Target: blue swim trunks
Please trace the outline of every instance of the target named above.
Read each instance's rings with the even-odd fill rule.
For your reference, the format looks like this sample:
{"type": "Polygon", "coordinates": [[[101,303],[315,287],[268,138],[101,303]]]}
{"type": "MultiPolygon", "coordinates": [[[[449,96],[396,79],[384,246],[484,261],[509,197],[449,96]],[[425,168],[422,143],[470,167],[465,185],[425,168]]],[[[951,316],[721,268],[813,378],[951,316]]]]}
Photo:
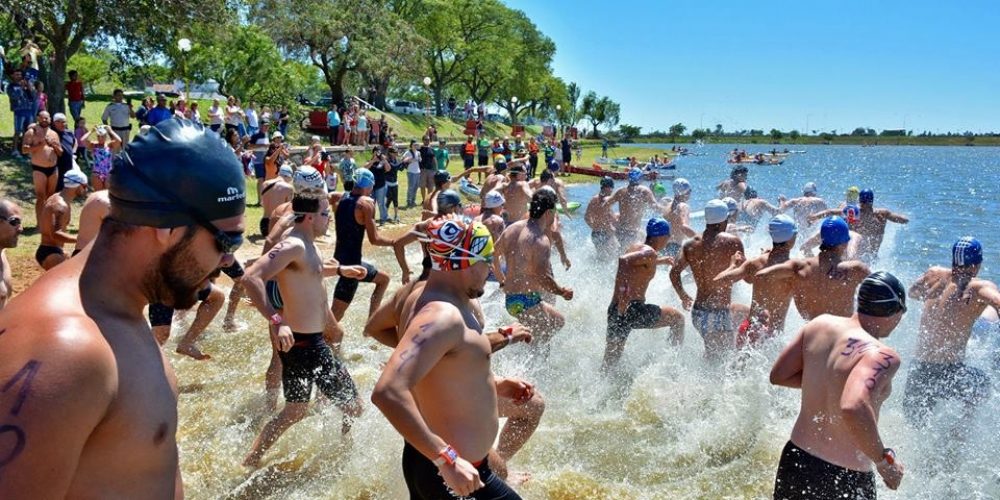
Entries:
{"type": "Polygon", "coordinates": [[[522,294],[510,294],[506,295],[505,305],[507,312],[513,316],[517,317],[524,312],[538,305],[542,302],[542,297],[540,293],[536,292],[530,292],[522,294]]]}

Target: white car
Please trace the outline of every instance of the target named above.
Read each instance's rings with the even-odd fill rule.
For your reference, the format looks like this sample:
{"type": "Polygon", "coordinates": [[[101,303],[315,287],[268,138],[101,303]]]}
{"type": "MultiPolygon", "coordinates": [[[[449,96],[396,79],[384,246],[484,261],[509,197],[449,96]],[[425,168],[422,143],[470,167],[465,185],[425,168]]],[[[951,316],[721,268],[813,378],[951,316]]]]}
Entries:
{"type": "Polygon", "coordinates": [[[413,114],[415,115],[424,113],[424,109],[418,104],[416,102],[403,100],[393,100],[390,103],[391,111],[398,114],[413,114]]]}

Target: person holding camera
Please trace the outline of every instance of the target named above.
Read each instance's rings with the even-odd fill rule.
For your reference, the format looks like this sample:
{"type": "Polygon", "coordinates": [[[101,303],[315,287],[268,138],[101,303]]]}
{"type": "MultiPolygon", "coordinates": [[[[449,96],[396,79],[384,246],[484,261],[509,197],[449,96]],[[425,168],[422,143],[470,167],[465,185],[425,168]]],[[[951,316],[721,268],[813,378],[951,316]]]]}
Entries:
{"type": "Polygon", "coordinates": [[[372,151],[373,155],[372,159],[364,166],[374,174],[374,180],[373,197],[379,210],[379,215],[378,224],[383,226],[388,219],[388,211],[386,199],[387,189],[386,175],[392,168],[388,160],[388,157],[379,146],[375,146],[372,151]]]}

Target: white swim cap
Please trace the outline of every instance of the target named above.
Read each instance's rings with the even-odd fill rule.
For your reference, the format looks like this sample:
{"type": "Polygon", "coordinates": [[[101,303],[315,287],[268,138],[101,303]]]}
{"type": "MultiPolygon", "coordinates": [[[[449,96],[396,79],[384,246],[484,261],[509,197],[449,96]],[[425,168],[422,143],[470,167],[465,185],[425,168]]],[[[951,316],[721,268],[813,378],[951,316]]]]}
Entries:
{"type": "Polygon", "coordinates": [[[726,221],[729,216],[729,210],[728,205],[724,201],[717,199],[713,199],[706,203],[704,211],[706,224],[717,224],[726,221]]]}
{"type": "Polygon", "coordinates": [[[815,195],[818,191],[815,182],[807,182],[803,187],[803,193],[806,195],[815,195]]]}
{"type": "Polygon", "coordinates": [[[64,188],[74,188],[87,185],[88,183],[86,174],[82,171],[77,169],[73,169],[66,172],[63,177],[64,188]]]}
{"type": "Polygon", "coordinates": [[[316,198],[326,197],[327,193],[326,188],[326,184],[319,172],[314,168],[310,166],[303,166],[294,172],[293,183],[295,197],[316,198]]]}
{"type": "Polygon", "coordinates": [[[679,178],[674,180],[672,185],[674,194],[676,196],[681,196],[687,194],[691,192],[691,184],[687,179],[683,178],[679,178]]]}
{"type": "Polygon", "coordinates": [[[278,173],[279,177],[290,178],[293,176],[294,171],[291,165],[286,163],[279,168],[278,173]]]}
{"type": "Polygon", "coordinates": [[[489,209],[497,208],[504,205],[505,199],[499,191],[495,190],[490,190],[485,196],[483,200],[483,207],[489,209]]]}
{"type": "Polygon", "coordinates": [[[728,212],[730,216],[738,211],[738,204],[736,200],[731,197],[725,197],[722,201],[726,203],[728,212]]]}

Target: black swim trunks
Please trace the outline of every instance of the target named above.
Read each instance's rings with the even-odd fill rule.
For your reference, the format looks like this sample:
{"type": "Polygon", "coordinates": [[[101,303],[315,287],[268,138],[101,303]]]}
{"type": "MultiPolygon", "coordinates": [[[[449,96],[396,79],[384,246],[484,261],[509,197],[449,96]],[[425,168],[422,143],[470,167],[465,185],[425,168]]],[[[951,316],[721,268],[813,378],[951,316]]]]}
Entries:
{"type": "Polygon", "coordinates": [[[607,308],[607,341],[625,341],[633,329],[647,329],[652,328],[659,322],[662,311],[658,305],[647,304],[640,300],[631,301],[623,314],[619,314],[618,305],[614,302],[607,308]]]}
{"type": "Polygon", "coordinates": [[[47,177],[49,177],[56,173],[57,166],[43,167],[32,164],[32,169],[33,171],[41,173],[47,177]]]}
{"type": "Polygon", "coordinates": [[[789,441],[784,448],[779,463],[775,483],[773,499],[778,500],[805,499],[812,500],[835,500],[876,499],[876,486],[874,473],[851,470],[831,464],[806,452],[789,441]]]}
{"type": "Polygon", "coordinates": [[[323,339],[322,333],[303,334],[294,332],[294,344],[288,352],[278,352],[282,365],[282,382],[285,401],[293,403],[304,403],[310,400],[314,382],[323,394],[338,406],[342,407],[357,399],[358,393],[354,383],[342,362],[333,355],[332,351],[323,339]]]}
{"type": "Polygon", "coordinates": [[[905,415],[912,425],[922,426],[940,400],[956,399],[970,406],[978,405],[991,394],[991,382],[989,376],[980,369],[968,366],[963,363],[931,363],[915,361],[908,375],[903,403],[905,415]]]}
{"type": "Polygon", "coordinates": [[[335,300],[339,300],[348,304],[352,302],[357,290],[359,282],[369,283],[373,281],[378,272],[377,268],[372,264],[365,262],[360,263],[367,271],[366,276],[360,280],[358,280],[341,276],[336,284],[333,296],[335,300]]]}
{"type": "Polygon", "coordinates": [[[266,238],[269,232],[269,224],[270,220],[269,217],[263,217],[259,223],[259,229],[261,236],[266,238]]]}
{"type": "MultiPolygon", "coordinates": [[[[408,443],[405,443],[402,458],[402,465],[405,481],[410,494],[410,500],[453,500],[458,497],[450,493],[441,476],[436,465],[408,443]]],[[[485,500],[518,500],[522,498],[490,469],[488,460],[484,458],[476,467],[484,486],[470,495],[462,498],[469,498],[485,500]]]]}
{"type": "Polygon", "coordinates": [[[598,231],[594,230],[596,231],[592,231],[591,238],[595,248],[600,249],[605,249],[612,241],[615,235],[610,231],[598,231]]]}
{"type": "Polygon", "coordinates": [[[40,245],[36,251],[35,257],[37,262],[42,265],[47,258],[52,255],[64,255],[63,249],[59,247],[47,245],[40,245]]]}
{"type": "MultiPolygon", "coordinates": [[[[167,326],[171,325],[174,312],[174,308],[165,305],[161,303],[150,303],[148,311],[148,316],[151,327],[163,326],[167,326]]],[[[203,302],[207,300],[212,290],[213,285],[211,284],[198,292],[197,298],[198,302],[203,302]]]]}

